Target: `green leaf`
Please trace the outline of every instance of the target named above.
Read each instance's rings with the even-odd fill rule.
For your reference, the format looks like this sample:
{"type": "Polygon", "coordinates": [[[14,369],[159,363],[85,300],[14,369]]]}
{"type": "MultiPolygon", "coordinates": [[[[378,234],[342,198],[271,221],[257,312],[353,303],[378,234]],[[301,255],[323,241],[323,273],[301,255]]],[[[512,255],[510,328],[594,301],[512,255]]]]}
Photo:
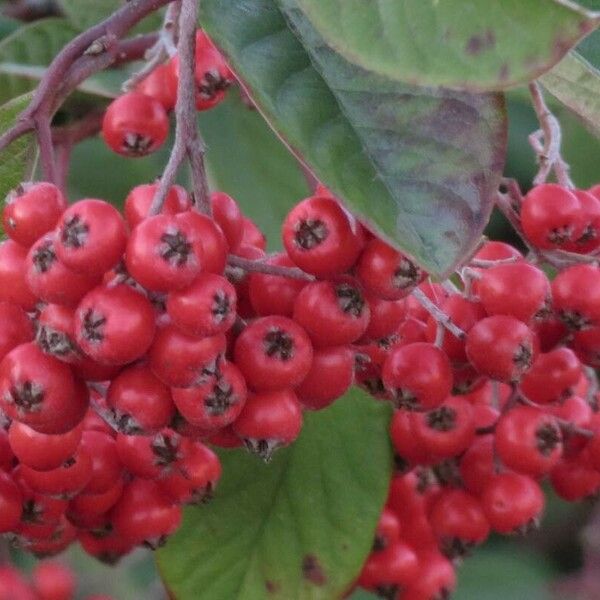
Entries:
{"type": "Polygon", "coordinates": [[[550,71],[539,80],[546,89],[566,106],[584,120],[591,131],[600,137],[600,72],[595,69],[580,56],[576,53],[572,52],[550,71]]]}
{"type": "Polygon", "coordinates": [[[158,565],[167,586],[178,600],[329,600],[340,597],[358,574],[372,543],[374,529],[386,496],[391,467],[391,450],[387,433],[389,409],[358,391],[353,391],[329,408],[318,413],[307,413],[300,438],[289,448],[277,452],[272,462],[266,465],[241,450],[222,452],[223,478],[211,503],[203,507],[187,509],[181,529],[158,555],[158,565]]]}
{"type": "MultiPolygon", "coordinates": [[[[109,17],[110,15],[123,6],[123,0],[59,0],[60,7],[65,15],[73,26],[80,30],[84,30],[89,28],[109,17]]],[[[137,26],[133,29],[133,33],[140,33],[153,31],[157,29],[161,26],[161,18],[159,14],[153,13],[147,17],[137,26]]]]}
{"type": "Polygon", "coordinates": [[[77,33],[65,19],[51,18],[38,21],[20,28],[0,42],[0,102],[4,102],[16,96],[31,90],[37,85],[37,79],[16,71],[18,67],[25,68],[36,67],[40,69],[45,69],[56,55],[77,33]]]}
{"type": "Polygon", "coordinates": [[[415,258],[422,266],[435,275],[447,274],[474,248],[488,219],[501,172],[505,148],[506,123],[502,97],[494,95],[471,95],[443,90],[417,88],[389,80],[352,65],[326,47],[292,0],[276,3],[269,0],[247,0],[240,4],[224,0],[205,0],[202,4],[202,22],[229,58],[233,67],[274,129],[314,172],[326,184],[364,221],[380,235],[415,258]]]}
{"type": "Polygon", "coordinates": [[[210,174],[216,187],[232,195],[240,204],[249,217],[256,221],[266,236],[272,250],[281,248],[281,225],[287,212],[301,199],[308,195],[309,189],[296,161],[280,142],[256,110],[251,110],[243,104],[238,94],[231,90],[226,101],[213,110],[200,113],[200,129],[208,148],[206,156],[210,174]]]}
{"type": "Polygon", "coordinates": [[[359,0],[297,0],[298,5],[330,46],[354,63],[395,79],[409,83],[475,90],[505,89],[517,83],[533,79],[556,64],[569,49],[600,23],[600,15],[592,13],[562,0],[505,0],[492,2],[485,0],[381,0],[374,2],[359,0]]]}
{"type": "MultiPolygon", "coordinates": [[[[34,154],[33,137],[30,133],[14,141],[10,146],[0,152],[0,199],[4,198],[9,191],[15,187],[26,178],[32,164],[34,154]]],[[[31,94],[26,94],[10,101],[0,106],[0,135],[11,127],[20,113],[28,104],[31,98],[31,94]]]]}
{"type": "Polygon", "coordinates": [[[22,24],[21,22],[15,19],[11,18],[5,16],[0,14],[0,40],[17,30],[22,24]]]}

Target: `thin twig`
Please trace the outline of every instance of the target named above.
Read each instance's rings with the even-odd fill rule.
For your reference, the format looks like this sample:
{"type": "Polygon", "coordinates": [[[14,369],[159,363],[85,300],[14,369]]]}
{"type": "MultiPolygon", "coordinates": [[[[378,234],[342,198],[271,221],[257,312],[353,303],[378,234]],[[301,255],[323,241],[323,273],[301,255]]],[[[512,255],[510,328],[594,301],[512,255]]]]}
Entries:
{"type": "Polygon", "coordinates": [[[255,260],[247,259],[233,255],[228,256],[228,265],[250,272],[255,272],[278,276],[307,281],[314,281],[315,277],[295,267],[285,267],[266,263],[262,260],[255,260]]]}
{"type": "Polygon", "coordinates": [[[444,326],[449,332],[459,339],[465,339],[466,335],[465,331],[453,323],[450,317],[445,313],[433,302],[426,295],[421,289],[415,288],[411,294],[419,303],[435,320],[437,322],[444,326]]]}
{"type": "Polygon", "coordinates": [[[561,131],[559,122],[550,111],[545,103],[540,85],[536,81],[529,83],[529,90],[532,98],[533,106],[542,130],[531,135],[529,139],[532,146],[538,157],[540,167],[533,184],[538,185],[545,182],[551,170],[553,170],[560,185],[570,188],[575,187],[569,176],[569,166],[562,158],[560,151],[561,143],[561,131]],[[540,139],[543,138],[543,145],[540,139]]]}

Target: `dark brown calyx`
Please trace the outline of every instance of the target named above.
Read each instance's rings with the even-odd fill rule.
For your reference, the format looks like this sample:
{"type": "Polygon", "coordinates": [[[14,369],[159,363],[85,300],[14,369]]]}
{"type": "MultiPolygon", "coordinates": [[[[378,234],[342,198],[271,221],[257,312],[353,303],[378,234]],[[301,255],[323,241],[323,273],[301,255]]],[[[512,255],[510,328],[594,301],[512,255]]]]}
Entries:
{"type": "Polygon", "coordinates": [[[447,432],[453,430],[456,425],[456,411],[449,407],[443,406],[429,412],[427,415],[427,426],[437,431],[447,432]]]}
{"type": "Polygon", "coordinates": [[[287,361],[293,358],[294,354],[294,339],[289,333],[279,328],[273,328],[267,332],[263,340],[264,351],[267,356],[276,358],[282,361],[287,361]]]}
{"type": "Polygon", "coordinates": [[[27,380],[22,383],[17,384],[11,387],[8,393],[10,397],[6,399],[18,408],[19,412],[26,413],[35,413],[41,410],[45,395],[43,387],[31,381],[27,380]]]}
{"type": "Polygon", "coordinates": [[[90,308],[85,313],[82,325],[83,335],[85,339],[91,342],[102,342],[104,338],[104,327],[107,321],[106,317],[90,308]]]}
{"type": "Polygon", "coordinates": [[[141,156],[148,153],[154,141],[152,137],[134,132],[127,132],[123,138],[122,148],[127,155],[137,156],[141,156]]]}
{"type": "Polygon", "coordinates": [[[192,245],[181,231],[177,230],[172,233],[165,232],[161,237],[161,246],[159,252],[160,256],[168,263],[175,266],[182,266],[186,264],[192,252],[192,245]]]}
{"type": "Polygon", "coordinates": [[[325,241],[329,234],[326,224],[322,221],[317,219],[307,219],[301,221],[296,225],[294,239],[296,244],[301,248],[305,250],[310,250],[316,247],[325,241]]]}
{"type": "Polygon", "coordinates": [[[221,379],[215,383],[211,392],[204,400],[204,404],[206,408],[206,412],[211,416],[219,416],[223,414],[232,406],[238,402],[238,398],[235,394],[233,388],[228,382],[221,379]]]}
{"type": "Polygon", "coordinates": [[[365,301],[360,291],[355,287],[349,284],[340,284],[335,287],[335,293],[340,307],[343,312],[358,318],[362,316],[365,308],[365,301]]]}
{"type": "Polygon", "coordinates": [[[80,248],[85,245],[89,234],[89,225],[78,215],[72,215],[64,224],[61,231],[61,240],[64,246],[71,248],[80,248]]]}

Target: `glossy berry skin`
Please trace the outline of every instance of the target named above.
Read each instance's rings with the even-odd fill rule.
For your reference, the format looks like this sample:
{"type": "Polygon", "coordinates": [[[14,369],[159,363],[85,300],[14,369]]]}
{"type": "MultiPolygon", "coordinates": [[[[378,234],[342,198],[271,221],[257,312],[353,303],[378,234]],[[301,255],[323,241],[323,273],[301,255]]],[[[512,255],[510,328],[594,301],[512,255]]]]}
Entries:
{"type": "Polygon", "coordinates": [[[125,248],[127,237],[125,222],[118,210],[110,204],[102,200],[92,199],[85,199],[77,202],[69,207],[62,215],[57,225],[57,234],[55,242],[57,256],[67,267],[79,273],[83,273],[94,276],[100,276],[118,263],[125,248]]]}
{"type": "Polygon", "coordinates": [[[107,145],[115,152],[127,157],[140,157],[156,151],[164,142],[169,132],[169,122],[165,109],[158,100],[137,92],[131,92],[120,96],[111,103],[105,113],[102,125],[102,135],[107,145]]]}
{"type": "Polygon", "coordinates": [[[170,429],[166,428],[153,435],[135,435],[117,434],[115,441],[118,455],[121,462],[128,472],[137,477],[148,479],[160,479],[165,477],[173,468],[176,462],[181,456],[181,447],[182,437],[170,429]]]}
{"type": "Polygon", "coordinates": [[[482,493],[481,500],[483,508],[491,528],[498,533],[507,534],[522,531],[526,531],[537,523],[543,510],[545,501],[543,492],[539,485],[529,476],[508,472],[495,475],[489,480],[482,493]]]}
{"type": "Polygon", "coordinates": [[[126,285],[117,285],[113,287],[98,287],[84,297],[77,309],[75,316],[75,327],[76,341],[87,356],[102,364],[117,365],[129,363],[145,354],[153,340],[155,328],[155,315],[151,304],[143,294],[126,285]]]}
{"type": "Polygon", "coordinates": [[[537,185],[527,194],[521,206],[521,224],[526,236],[532,244],[541,249],[551,249],[560,248],[571,249],[576,241],[583,233],[585,225],[579,201],[576,196],[567,189],[557,184],[551,184],[537,185]]]}
{"type": "Polygon", "coordinates": [[[372,591],[393,589],[400,590],[413,582],[419,575],[419,563],[418,556],[412,548],[402,541],[395,541],[384,549],[378,552],[373,552],[368,558],[359,577],[358,582],[360,586],[372,591]]]}
{"type": "Polygon", "coordinates": [[[259,249],[265,251],[267,244],[265,236],[257,225],[252,220],[245,216],[242,219],[244,228],[242,240],[240,246],[251,246],[259,249]]]}
{"type": "Polygon", "coordinates": [[[443,492],[436,501],[429,515],[433,531],[439,541],[442,552],[451,559],[463,556],[473,546],[483,543],[489,535],[490,527],[482,507],[481,503],[477,497],[459,489],[450,489],[443,492]]]}
{"type": "Polygon", "coordinates": [[[460,459],[460,475],[466,490],[476,495],[480,495],[487,483],[495,473],[494,452],[494,435],[483,435],[477,437],[460,459]]]}
{"type": "Polygon", "coordinates": [[[0,365],[0,398],[2,409],[10,418],[18,420],[36,429],[43,428],[50,422],[56,421],[75,399],[75,382],[69,367],[56,359],[45,354],[32,342],[19,346],[6,355],[0,365]]]}
{"type": "Polygon", "coordinates": [[[419,575],[412,584],[403,591],[402,600],[431,600],[449,598],[456,585],[456,576],[454,568],[451,562],[434,549],[423,553],[419,557],[419,575]]]}
{"type": "Polygon", "coordinates": [[[128,273],[145,288],[158,292],[166,292],[183,289],[190,285],[200,272],[202,267],[203,251],[201,244],[192,242],[190,231],[183,222],[177,220],[177,215],[157,215],[142,221],[133,231],[127,245],[125,261],[128,273]]]}
{"type": "Polygon", "coordinates": [[[71,569],[65,565],[57,562],[42,562],[37,565],[32,574],[32,583],[37,593],[41,600],[71,600],[75,591],[76,585],[75,577],[71,569]]]}
{"type": "Polygon", "coordinates": [[[226,350],[226,338],[223,334],[202,338],[192,337],[186,335],[173,325],[168,325],[158,329],[149,352],[149,365],[153,373],[164,383],[170,386],[184,388],[200,384],[208,377],[213,375],[226,350]]]}
{"type": "MultiPolygon", "coordinates": [[[[251,305],[258,316],[279,315],[289,317],[293,316],[294,304],[297,296],[307,283],[302,280],[256,272],[250,274],[248,280],[248,287],[251,305]]],[[[278,254],[266,260],[266,264],[287,267],[296,266],[286,254],[278,254]]]]}
{"type": "Polygon", "coordinates": [[[223,232],[227,241],[230,251],[236,250],[242,242],[244,231],[243,215],[238,204],[232,197],[222,191],[211,192],[210,199],[213,218],[223,232]]]}
{"type": "Polygon", "coordinates": [[[29,311],[34,309],[38,300],[36,296],[30,289],[26,279],[26,260],[28,252],[26,248],[18,244],[12,240],[6,240],[0,243],[0,301],[8,302],[19,306],[25,310],[29,311]]]}
{"type": "Polygon", "coordinates": [[[169,388],[156,377],[147,365],[138,364],[127,367],[111,382],[106,397],[106,401],[114,416],[117,426],[122,433],[129,434],[142,434],[147,435],[157,431],[168,425],[175,413],[175,409],[169,388]]]}
{"type": "Polygon", "coordinates": [[[155,549],[163,545],[167,537],[179,527],[181,520],[181,508],[170,500],[164,493],[157,482],[136,478],[127,485],[119,501],[112,511],[112,521],[119,535],[127,542],[133,545],[143,544],[150,548],[155,549]]]}
{"type": "Polygon", "coordinates": [[[408,258],[380,240],[374,239],[368,242],[358,262],[357,269],[357,277],[368,293],[386,300],[397,300],[406,296],[425,278],[426,274],[414,263],[408,258]]]}
{"type": "Polygon", "coordinates": [[[314,350],[313,358],[309,372],[299,385],[294,389],[300,402],[305,409],[320,410],[327,407],[344,394],[352,385],[354,377],[355,355],[350,346],[333,346],[314,350]]]}
{"type": "Polygon", "coordinates": [[[27,286],[40,300],[65,306],[74,307],[97,283],[96,277],[74,271],[63,264],[58,257],[56,247],[56,237],[54,233],[49,233],[38,240],[30,249],[25,262],[27,286]]]}
{"type": "Polygon", "coordinates": [[[594,497],[600,489],[600,473],[589,465],[584,463],[578,458],[571,459],[561,459],[553,468],[550,474],[550,479],[553,488],[558,496],[563,499],[572,502],[583,500],[594,497]]]}
{"type": "Polygon", "coordinates": [[[584,221],[584,227],[582,235],[576,240],[572,250],[578,253],[589,253],[597,249],[600,244],[600,200],[588,191],[575,189],[570,191],[576,196],[579,201],[584,221]]]}
{"type": "Polygon", "coordinates": [[[593,265],[580,264],[568,267],[560,272],[552,281],[552,293],[554,306],[562,322],[571,329],[577,331],[600,325],[600,269],[593,265]]]}
{"type": "Polygon", "coordinates": [[[448,358],[441,350],[432,344],[418,342],[392,348],[383,366],[382,377],[385,388],[391,393],[397,407],[412,410],[435,408],[440,405],[449,394],[452,388],[452,372],[448,358]]]}
{"type": "Polygon", "coordinates": [[[62,193],[55,185],[45,182],[36,183],[28,182],[20,185],[9,193],[6,198],[2,216],[4,229],[11,239],[23,246],[29,247],[40,237],[54,228],[61,215],[68,206],[62,193]]]}
{"type": "Polygon", "coordinates": [[[267,391],[297,386],[307,375],[312,363],[313,351],[311,343],[305,331],[293,320],[279,316],[262,317],[248,325],[236,340],[234,351],[234,360],[250,387],[256,391],[267,391]]]}
{"type": "Polygon", "coordinates": [[[74,326],[75,310],[71,307],[55,304],[47,304],[40,312],[37,321],[36,342],[44,352],[55,357],[64,362],[75,364],[81,359],[81,353],[76,344],[74,326]]]}
{"type": "Polygon", "coordinates": [[[224,333],[232,327],[237,315],[236,310],[237,298],[234,286],[222,276],[210,273],[203,273],[198,276],[190,286],[180,291],[174,291],[169,294],[167,301],[167,311],[173,322],[184,333],[195,336],[209,336],[224,333]]]}
{"type": "Polygon", "coordinates": [[[470,362],[478,372],[490,378],[505,382],[518,381],[527,370],[532,366],[537,350],[537,343],[534,332],[522,322],[511,316],[497,315],[480,320],[468,333],[466,340],[466,353],[470,362]]]}
{"type": "Polygon", "coordinates": [[[277,448],[288,445],[298,437],[302,426],[302,411],[296,396],[291,389],[277,390],[250,395],[241,414],[233,424],[233,429],[244,442],[250,451],[266,461],[270,460],[273,453],[277,448]]]}
{"type": "Polygon", "coordinates": [[[206,378],[203,382],[196,386],[188,388],[172,388],[174,402],[182,416],[192,425],[207,430],[217,430],[225,427],[236,420],[243,408],[247,395],[246,381],[238,367],[233,363],[222,361],[218,365],[214,375],[206,378]]]}
{"type": "Polygon", "coordinates": [[[203,271],[222,275],[227,261],[228,245],[225,235],[217,223],[212,219],[207,216],[195,211],[188,211],[178,215],[177,220],[188,228],[190,233],[190,240],[194,247],[199,244],[203,250],[203,271]]]}
{"type": "Polygon", "coordinates": [[[300,202],[288,213],[282,227],[283,242],[288,255],[295,264],[303,270],[319,277],[329,277],[344,273],[354,264],[362,249],[363,241],[356,222],[332,197],[312,196],[300,202]]]}
{"type": "Polygon", "coordinates": [[[459,396],[450,396],[439,406],[427,412],[418,414],[415,420],[414,433],[427,453],[440,459],[449,458],[460,454],[469,447],[475,435],[475,425],[473,408],[468,401],[459,396]]]}
{"type": "Polygon", "coordinates": [[[337,282],[329,281],[321,281],[310,283],[303,288],[296,298],[293,316],[294,320],[306,330],[315,347],[338,346],[352,343],[360,338],[367,329],[370,316],[369,306],[360,288],[351,280],[337,282]]]}
{"type": "MultiPolygon", "coordinates": [[[[124,217],[131,231],[144,220],[148,217],[149,210],[158,187],[158,183],[142,184],[135,187],[130,191],[125,200],[124,207],[124,217]]],[[[178,185],[174,185],[169,189],[160,214],[174,215],[191,209],[191,201],[185,189],[178,185]]]]}
{"type": "Polygon", "coordinates": [[[32,341],[33,337],[33,328],[29,319],[23,310],[17,305],[4,302],[0,302],[0,360],[13,349],[22,344],[32,341]]]}
{"type": "Polygon", "coordinates": [[[114,481],[110,487],[104,492],[95,494],[81,493],[69,501],[67,512],[67,516],[71,521],[79,526],[85,527],[87,523],[105,515],[117,502],[121,497],[124,487],[123,477],[114,481]]]}
{"type": "Polygon", "coordinates": [[[482,276],[478,283],[477,289],[480,300],[489,316],[499,314],[510,315],[526,323],[548,311],[547,305],[550,298],[550,283],[544,272],[536,267],[525,262],[519,262],[512,264],[501,265],[483,270],[482,276]]]}
{"type": "Polygon", "coordinates": [[[57,435],[49,435],[37,432],[26,425],[17,421],[13,421],[9,429],[8,438],[12,450],[21,463],[40,471],[49,470],[57,468],[75,453],[81,439],[82,431],[82,425],[78,426],[63,434],[57,435]]]}
{"type": "Polygon", "coordinates": [[[20,491],[10,474],[0,471],[0,533],[4,533],[12,530],[16,527],[20,520],[22,512],[22,496],[20,491]]]}
{"type": "Polygon", "coordinates": [[[394,410],[393,416],[390,426],[390,437],[392,442],[396,457],[409,465],[427,465],[432,464],[436,461],[436,457],[432,456],[427,451],[420,438],[416,436],[415,431],[416,422],[419,417],[417,413],[404,410],[394,410]]]}
{"type": "Polygon", "coordinates": [[[178,80],[173,61],[169,61],[156,67],[136,86],[135,91],[155,99],[161,104],[166,111],[172,110],[175,106],[177,98],[177,88],[178,80]]]}
{"type": "Polygon", "coordinates": [[[389,336],[396,332],[406,318],[406,310],[404,300],[390,301],[383,300],[377,297],[366,295],[369,306],[370,314],[369,324],[364,335],[371,340],[375,340],[389,336]]]}
{"type": "Polygon", "coordinates": [[[391,508],[385,506],[381,514],[377,525],[373,547],[373,551],[376,552],[384,549],[396,542],[400,540],[401,525],[399,518],[391,508]]]}
{"type": "Polygon", "coordinates": [[[569,396],[572,388],[576,385],[581,375],[582,369],[581,363],[573,351],[565,347],[560,347],[547,353],[539,354],[532,367],[524,376],[520,385],[521,390],[528,399],[539,404],[544,404],[563,399],[569,396]]]}
{"type": "Polygon", "coordinates": [[[124,470],[118,455],[114,439],[110,434],[98,431],[84,431],[82,436],[81,447],[89,456],[91,460],[91,479],[82,491],[85,494],[101,494],[106,492],[122,477],[124,470]]]}

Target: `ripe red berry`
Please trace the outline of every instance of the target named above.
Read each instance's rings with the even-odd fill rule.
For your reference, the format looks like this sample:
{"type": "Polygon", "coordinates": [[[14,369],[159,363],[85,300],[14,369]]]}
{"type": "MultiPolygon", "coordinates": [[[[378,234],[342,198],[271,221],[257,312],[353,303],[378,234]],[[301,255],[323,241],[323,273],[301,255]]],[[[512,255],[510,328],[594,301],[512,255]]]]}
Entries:
{"type": "Polygon", "coordinates": [[[236,319],[236,307],[237,299],[234,286],[222,276],[210,273],[205,273],[199,275],[189,287],[183,290],[171,292],[167,299],[167,312],[176,326],[189,335],[200,336],[209,336],[224,333],[232,327],[236,319]]]}
{"type": "Polygon", "coordinates": [[[246,383],[242,374],[234,363],[220,361],[217,366],[214,375],[206,377],[199,385],[187,389],[172,388],[173,399],[181,415],[192,425],[207,430],[216,430],[227,426],[237,418],[243,408],[247,396],[246,383]]]}
{"type": "Polygon", "coordinates": [[[67,207],[66,201],[60,190],[53,183],[43,182],[38,183],[29,182],[21,184],[7,195],[3,212],[3,221],[4,229],[11,239],[28,248],[40,237],[54,228],[61,215],[67,207]]]}
{"type": "Polygon", "coordinates": [[[430,550],[419,554],[419,572],[413,583],[403,591],[402,600],[429,600],[449,598],[451,595],[456,585],[456,576],[453,564],[436,550],[430,550]]]}
{"type": "Polygon", "coordinates": [[[535,187],[527,194],[522,204],[520,213],[522,226],[526,236],[535,246],[543,249],[564,248],[572,248],[574,242],[582,236],[585,227],[585,223],[578,198],[569,190],[557,184],[543,184],[535,187]]]}
{"type": "Polygon", "coordinates": [[[574,195],[579,199],[584,222],[585,223],[582,235],[576,240],[573,248],[571,249],[579,253],[588,253],[597,249],[600,244],[600,200],[591,193],[581,190],[571,190],[574,195]]]}
{"type": "Polygon", "coordinates": [[[256,391],[265,391],[282,389],[299,385],[309,372],[312,363],[313,351],[311,343],[305,331],[293,320],[279,316],[270,316],[258,319],[247,326],[237,339],[234,348],[234,359],[250,387],[256,391]]]}
{"type": "Polygon", "coordinates": [[[600,489],[600,472],[576,457],[570,459],[561,459],[553,468],[550,474],[550,480],[557,495],[567,501],[573,502],[595,497],[600,489]]]}
{"type": "Polygon", "coordinates": [[[124,369],[117,377],[112,380],[106,395],[106,402],[114,418],[115,425],[122,433],[147,435],[161,429],[169,424],[175,413],[175,409],[169,388],[156,377],[148,366],[141,364],[137,364],[124,369]]]}
{"type": "Polygon", "coordinates": [[[178,79],[173,61],[171,60],[156,67],[141,81],[136,86],[135,91],[155,99],[161,104],[166,111],[172,110],[175,106],[177,98],[177,89],[178,79]]]}
{"type": "Polygon", "coordinates": [[[569,267],[561,271],[552,282],[552,293],[554,306],[560,318],[569,328],[577,331],[600,325],[600,269],[593,265],[581,264],[569,267]]]}
{"type": "Polygon", "coordinates": [[[0,533],[4,533],[12,530],[16,527],[20,520],[22,512],[22,496],[18,487],[9,473],[0,471],[0,533]]]}
{"type": "Polygon", "coordinates": [[[155,375],[166,384],[173,387],[187,387],[197,385],[214,374],[218,365],[218,361],[222,360],[226,347],[226,337],[221,334],[215,336],[200,338],[188,336],[183,333],[173,325],[168,325],[157,330],[155,337],[149,352],[149,365],[155,375]]]}
{"type": "Polygon", "coordinates": [[[405,319],[406,315],[406,309],[404,300],[389,301],[381,299],[377,297],[366,295],[370,311],[370,317],[369,324],[364,335],[371,340],[377,340],[391,335],[395,333],[405,319]]]}
{"type": "Polygon", "coordinates": [[[24,311],[17,305],[4,302],[0,302],[0,361],[9,352],[18,346],[32,340],[33,338],[33,328],[31,323],[24,311]]]}
{"type": "Polygon", "coordinates": [[[368,293],[389,300],[397,300],[407,295],[427,276],[414,262],[379,239],[372,239],[366,246],[357,264],[357,277],[368,293]]]}
{"type": "Polygon", "coordinates": [[[310,370],[295,391],[301,404],[305,408],[313,410],[320,410],[327,407],[346,392],[352,384],[354,378],[355,352],[348,346],[333,346],[315,350],[310,370]]]}
{"type": "Polygon", "coordinates": [[[114,439],[110,434],[98,431],[84,431],[82,436],[81,447],[89,454],[91,461],[91,479],[82,491],[85,494],[101,494],[106,492],[113,486],[115,482],[121,479],[124,469],[118,455],[114,439]]]}
{"type": "Polygon", "coordinates": [[[37,564],[32,574],[32,582],[35,589],[41,600],[71,600],[75,591],[76,585],[75,577],[71,569],[65,565],[55,562],[44,562],[37,564]]]}
{"type": "Polygon", "coordinates": [[[78,306],[75,317],[75,331],[77,342],[81,348],[90,358],[104,364],[117,365],[129,363],[145,354],[153,341],[155,328],[155,317],[153,308],[148,299],[141,293],[124,284],[111,287],[99,287],[88,293],[78,306]]]}
{"type": "MultiPolygon", "coordinates": [[[[124,215],[129,228],[132,230],[140,223],[148,217],[149,210],[158,187],[158,183],[139,185],[133,188],[126,197],[124,205],[124,215]]],[[[189,196],[184,188],[178,185],[173,185],[169,190],[162,208],[161,214],[173,215],[187,211],[191,208],[191,202],[189,196]]]]}
{"type": "Polygon", "coordinates": [[[236,250],[242,242],[244,231],[243,215],[238,204],[232,197],[225,193],[218,191],[211,194],[210,199],[213,218],[225,235],[230,251],[236,250]]]}
{"type": "Polygon", "coordinates": [[[466,341],[466,353],[472,365],[482,374],[493,379],[507,382],[519,380],[525,372],[531,368],[537,351],[537,343],[534,332],[521,321],[511,316],[497,315],[480,320],[468,333],[466,341]]]}
{"type": "Polygon", "coordinates": [[[452,388],[452,372],[448,358],[441,350],[432,344],[417,343],[393,347],[383,365],[382,376],[385,387],[393,396],[393,400],[397,407],[412,410],[434,408],[440,405],[449,394],[452,388]]]}
{"type": "Polygon", "coordinates": [[[362,249],[363,241],[358,225],[354,218],[343,210],[336,200],[329,197],[312,196],[298,203],[288,214],[282,226],[283,242],[289,256],[299,268],[320,277],[328,277],[343,273],[354,264],[362,249]]]}
{"type": "Polygon", "coordinates": [[[517,532],[523,532],[537,526],[543,510],[545,501],[543,492],[539,485],[529,476],[508,472],[495,475],[489,480],[482,493],[481,500],[484,511],[492,529],[497,532],[505,534],[517,532]]]}
{"type": "Polygon", "coordinates": [[[210,273],[223,274],[227,260],[228,244],[225,235],[217,223],[212,219],[207,216],[195,211],[187,211],[177,216],[178,222],[184,223],[189,230],[190,234],[190,240],[194,247],[198,244],[202,245],[203,253],[203,270],[210,273]]]}
{"type": "Polygon", "coordinates": [[[435,462],[436,458],[427,451],[420,438],[415,435],[415,427],[417,419],[419,418],[417,413],[404,410],[394,410],[393,416],[390,426],[390,436],[395,453],[395,460],[397,464],[412,466],[419,465],[428,465],[435,462]]]}
{"type": "Polygon", "coordinates": [[[373,545],[373,552],[377,552],[386,548],[392,544],[400,540],[401,525],[398,517],[394,511],[389,507],[385,506],[380,516],[375,533],[375,539],[373,545]]]}
{"type": "Polygon", "coordinates": [[[233,429],[244,442],[249,450],[264,460],[269,461],[277,448],[288,445],[298,437],[302,426],[302,411],[296,396],[292,390],[288,389],[252,394],[248,399],[241,414],[233,424],[233,429]]]}
{"type": "Polygon", "coordinates": [[[18,305],[26,311],[30,311],[34,309],[38,300],[36,296],[30,289],[26,279],[26,261],[28,250],[24,247],[11,240],[6,240],[0,243],[0,301],[7,302],[18,305]]]}
{"type": "Polygon", "coordinates": [[[63,214],[57,225],[57,235],[55,240],[56,254],[65,266],[77,272],[99,277],[119,262],[125,249],[127,238],[126,226],[123,218],[116,208],[104,201],[95,199],[85,199],[77,202],[69,207],[63,214]]]}
{"type": "Polygon", "coordinates": [[[127,542],[133,545],[143,544],[152,549],[157,549],[165,543],[168,536],[179,527],[181,520],[181,508],[170,500],[155,481],[136,478],[127,485],[119,501],[112,511],[112,519],[115,527],[120,536],[127,542]]]}
{"type": "Polygon", "coordinates": [[[480,495],[487,483],[495,473],[494,450],[494,435],[483,435],[477,437],[463,455],[460,460],[460,475],[466,490],[476,495],[480,495]]]}
{"type": "Polygon", "coordinates": [[[250,246],[255,247],[261,250],[266,250],[266,238],[256,223],[247,217],[242,218],[244,228],[242,240],[240,246],[250,246]]]}
{"type": "Polygon", "coordinates": [[[371,553],[364,566],[358,580],[358,584],[366,589],[374,591],[383,591],[391,597],[395,597],[397,593],[404,589],[419,577],[419,561],[416,553],[411,547],[402,541],[396,541],[388,547],[378,552],[371,553]]]}
{"type": "Polygon", "coordinates": [[[168,117],[164,108],[158,100],[138,92],[132,92],[122,95],[115,99],[108,107],[105,113],[102,125],[102,134],[106,143],[114,152],[129,157],[140,157],[155,151],[163,144],[168,134],[169,128],[168,117]]]}
{"type": "Polygon", "coordinates": [[[321,281],[310,283],[301,290],[295,301],[293,319],[305,329],[316,347],[333,346],[349,344],[359,339],[366,331],[370,316],[369,306],[360,288],[351,280],[334,282],[330,281],[321,281]]]}

